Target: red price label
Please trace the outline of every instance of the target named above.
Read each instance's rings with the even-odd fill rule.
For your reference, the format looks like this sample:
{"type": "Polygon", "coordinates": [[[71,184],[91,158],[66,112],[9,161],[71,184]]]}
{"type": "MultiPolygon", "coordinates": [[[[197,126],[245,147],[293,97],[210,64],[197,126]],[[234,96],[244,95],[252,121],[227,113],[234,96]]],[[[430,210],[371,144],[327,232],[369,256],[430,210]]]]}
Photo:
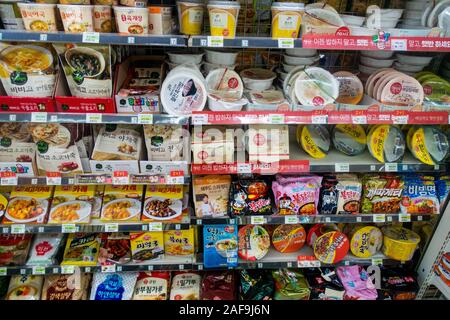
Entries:
{"type": "Polygon", "coordinates": [[[122,177],[128,177],[128,172],[126,171],[114,171],[113,174],[113,176],[117,178],[122,177]]]}
{"type": "Polygon", "coordinates": [[[57,178],[61,177],[61,173],[59,172],[46,172],[46,176],[49,178],[57,178]]]}
{"type": "Polygon", "coordinates": [[[311,256],[301,255],[297,257],[297,260],[300,261],[314,261],[318,259],[314,256],[311,256]]]}
{"type": "Polygon", "coordinates": [[[14,178],[16,177],[16,173],[14,172],[8,171],[4,171],[6,172],[0,172],[0,178],[14,178]]]}
{"type": "Polygon", "coordinates": [[[175,171],[171,171],[170,174],[171,177],[179,177],[184,176],[184,171],[182,170],[173,170],[175,171]]]}

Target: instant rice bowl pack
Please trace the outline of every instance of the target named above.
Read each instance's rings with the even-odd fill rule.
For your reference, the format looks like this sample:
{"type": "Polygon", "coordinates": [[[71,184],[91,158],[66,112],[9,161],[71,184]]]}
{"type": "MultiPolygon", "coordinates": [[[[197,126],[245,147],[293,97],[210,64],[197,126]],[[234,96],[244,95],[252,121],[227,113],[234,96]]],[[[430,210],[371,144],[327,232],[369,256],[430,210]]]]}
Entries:
{"type": "Polygon", "coordinates": [[[404,188],[404,181],[400,176],[392,175],[367,175],[363,177],[363,180],[362,213],[373,213],[392,214],[400,212],[400,205],[404,188]]]}
{"type": "Polygon", "coordinates": [[[352,230],[350,237],[350,249],[353,254],[357,257],[362,258],[367,258],[372,256],[380,250],[382,246],[383,240],[383,235],[381,231],[377,227],[371,226],[359,226],[352,230]]]}
{"type": "Polygon", "coordinates": [[[240,229],[238,233],[239,239],[239,251],[238,253],[240,258],[246,260],[250,261],[254,261],[262,259],[267,253],[270,247],[270,237],[268,233],[264,227],[257,225],[246,225],[240,229]]]}
{"type": "Polygon", "coordinates": [[[170,293],[170,300],[200,300],[200,296],[201,290],[200,288],[201,284],[201,277],[199,274],[191,272],[177,272],[172,279],[172,285],[170,293]]]}
{"type": "Polygon", "coordinates": [[[124,273],[94,273],[90,297],[90,300],[130,300],[132,296],[134,287],[136,283],[137,273],[129,272],[124,273]]]}
{"type": "Polygon", "coordinates": [[[233,267],[237,266],[238,248],[238,233],[237,226],[233,225],[205,225],[203,229],[204,257],[204,264],[206,268],[223,267],[233,267]]]}
{"type": "Polygon", "coordinates": [[[272,239],[272,243],[275,249],[280,252],[284,253],[288,253],[298,251],[304,246],[306,238],[306,234],[305,230],[302,225],[298,224],[292,225],[280,225],[273,230],[272,239]]]}
{"type": "Polygon", "coordinates": [[[345,257],[349,250],[349,241],[346,235],[341,232],[337,231],[332,231],[324,234],[317,238],[314,243],[314,254],[318,260],[326,264],[334,264],[340,261],[345,257]]]}
{"type": "Polygon", "coordinates": [[[163,272],[139,272],[134,290],[133,296],[132,300],[167,300],[170,281],[170,272],[161,271],[163,272]]]}

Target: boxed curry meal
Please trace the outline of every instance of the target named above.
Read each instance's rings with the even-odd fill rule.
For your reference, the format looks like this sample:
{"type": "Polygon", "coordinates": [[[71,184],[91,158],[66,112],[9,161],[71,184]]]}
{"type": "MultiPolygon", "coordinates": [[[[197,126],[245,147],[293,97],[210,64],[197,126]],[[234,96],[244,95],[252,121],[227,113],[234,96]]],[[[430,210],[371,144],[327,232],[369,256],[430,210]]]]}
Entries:
{"type": "Polygon", "coordinates": [[[183,209],[183,185],[147,185],[145,195],[145,199],[142,218],[142,221],[167,221],[175,219],[181,216],[183,209]]]}
{"type": "Polygon", "coordinates": [[[107,222],[116,221],[139,221],[142,207],[142,198],[144,189],[144,185],[107,185],[105,188],[101,213],[101,221],[107,222]]]}
{"type": "Polygon", "coordinates": [[[93,185],[73,185],[69,186],[57,186],[55,190],[49,216],[48,224],[55,223],[89,223],[91,219],[91,213],[94,207],[99,205],[100,199],[95,198],[95,191],[96,187],[93,185]]]}
{"type": "Polygon", "coordinates": [[[192,226],[187,230],[169,230],[164,232],[164,244],[165,254],[172,256],[193,256],[195,247],[194,238],[194,229],[192,226]]]}
{"type": "Polygon", "coordinates": [[[231,182],[231,175],[208,175],[206,176],[193,176],[193,193],[196,216],[202,218],[227,216],[229,193],[231,182]]]}
{"type": "Polygon", "coordinates": [[[19,223],[36,223],[41,224],[47,222],[47,212],[49,207],[49,203],[53,194],[53,186],[16,186],[11,193],[10,199],[2,222],[6,224],[19,223]]]}
{"type": "Polygon", "coordinates": [[[97,263],[100,247],[100,241],[99,234],[95,233],[73,233],[69,235],[67,240],[63,258],[61,265],[88,266],[93,266],[97,265],[97,263]]]}
{"type": "Polygon", "coordinates": [[[150,260],[160,259],[164,258],[164,237],[162,231],[153,231],[151,232],[131,232],[130,235],[132,258],[132,260],[137,263],[150,260]]]}

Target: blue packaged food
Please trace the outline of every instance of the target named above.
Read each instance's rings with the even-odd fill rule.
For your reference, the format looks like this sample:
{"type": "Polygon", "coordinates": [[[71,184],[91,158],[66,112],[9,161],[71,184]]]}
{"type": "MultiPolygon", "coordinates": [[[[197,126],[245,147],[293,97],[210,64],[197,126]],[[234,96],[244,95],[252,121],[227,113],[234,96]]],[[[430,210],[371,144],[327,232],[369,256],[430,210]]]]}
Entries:
{"type": "Polygon", "coordinates": [[[435,214],[439,213],[439,201],[437,196],[436,187],[434,181],[417,179],[405,178],[405,182],[403,194],[402,199],[400,206],[402,213],[411,214],[435,214]]]}
{"type": "Polygon", "coordinates": [[[237,226],[233,225],[205,225],[203,230],[204,248],[204,264],[205,268],[224,267],[233,267],[237,266],[238,246],[238,233],[237,226]]]}

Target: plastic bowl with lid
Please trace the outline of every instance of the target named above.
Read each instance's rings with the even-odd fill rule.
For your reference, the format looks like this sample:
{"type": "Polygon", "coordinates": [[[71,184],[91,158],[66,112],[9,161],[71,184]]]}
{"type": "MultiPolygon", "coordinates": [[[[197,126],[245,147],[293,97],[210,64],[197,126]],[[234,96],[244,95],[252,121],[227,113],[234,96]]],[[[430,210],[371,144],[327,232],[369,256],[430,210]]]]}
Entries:
{"type": "Polygon", "coordinates": [[[283,63],[283,67],[284,71],[288,73],[295,69],[295,68],[299,67],[304,68],[310,65],[294,65],[283,63]]]}
{"type": "Polygon", "coordinates": [[[222,68],[226,68],[232,70],[234,70],[236,66],[235,64],[230,66],[228,65],[216,64],[207,62],[203,62],[203,68],[206,73],[207,74],[208,74],[212,71],[216,69],[222,68]]]}
{"type": "Polygon", "coordinates": [[[394,52],[392,51],[374,50],[369,50],[365,51],[361,51],[361,56],[364,56],[376,59],[390,59],[394,54],[394,52]]]}
{"type": "Polygon", "coordinates": [[[363,65],[371,67],[382,68],[386,68],[391,67],[395,60],[393,59],[388,59],[372,58],[364,56],[360,56],[360,61],[363,65]]]}
{"type": "Polygon", "coordinates": [[[360,64],[358,66],[359,71],[360,71],[365,74],[369,75],[377,71],[379,68],[367,66],[360,64]]]}
{"type": "Polygon", "coordinates": [[[148,24],[149,14],[147,8],[128,7],[118,6],[113,6],[114,13],[117,26],[118,32],[124,34],[148,34],[149,22],[148,24]]]}
{"type": "Polygon", "coordinates": [[[213,95],[209,94],[208,97],[208,106],[211,111],[241,111],[243,107],[247,104],[248,104],[248,100],[245,98],[241,98],[240,100],[236,101],[225,101],[213,95]]]}
{"type": "Polygon", "coordinates": [[[310,57],[315,56],[317,55],[317,51],[316,49],[300,48],[294,48],[292,49],[286,49],[285,52],[287,55],[297,57],[310,57]]]}
{"type": "Polygon", "coordinates": [[[320,59],[319,56],[307,57],[300,57],[290,56],[285,54],[284,56],[283,54],[284,60],[284,61],[286,64],[295,65],[310,65],[317,62],[320,59]]]}
{"type": "Polygon", "coordinates": [[[245,87],[251,90],[267,90],[271,88],[273,80],[276,78],[276,74],[272,71],[266,69],[258,68],[252,68],[241,71],[240,75],[244,83],[245,87]]]}
{"type": "Polygon", "coordinates": [[[204,54],[202,53],[195,54],[193,53],[170,52],[169,52],[167,54],[169,57],[170,62],[177,64],[192,63],[197,65],[201,63],[204,54]]]}
{"type": "Polygon", "coordinates": [[[433,58],[432,56],[417,55],[409,54],[405,54],[397,53],[395,57],[396,57],[396,60],[402,64],[418,65],[422,66],[426,66],[430,63],[433,58]]]}
{"type": "Polygon", "coordinates": [[[341,14],[340,16],[345,23],[350,26],[356,26],[360,27],[364,24],[365,18],[365,17],[356,16],[352,15],[341,14]]]}
{"type": "Polygon", "coordinates": [[[213,64],[226,65],[233,65],[236,63],[237,55],[238,57],[238,52],[231,50],[211,50],[207,49],[209,50],[205,50],[206,56],[206,61],[213,64]]]}
{"type": "Polygon", "coordinates": [[[241,99],[244,91],[244,86],[242,81],[238,73],[230,69],[223,68],[219,68],[214,70],[210,72],[206,78],[206,86],[209,94],[218,99],[223,100],[228,102],[233,101],[237,101],[241,99]]]}
{"type": "MultiPolygon", "coordinates": [[[[169,67],[169,70],[171,70],[178,66],[184,65],[182,64],[178,64],[170,62],[172,61],[167,60],[165,61],[169,67]]],[[[201,68],[202,64],[202,63],[198,64],[195,64],[195,66],[199,69],[201,68]]]]}
{"type": "Polygon", "coordinates": [[[394,68],[397,70],[404,72],[419,72],[423,70],[425,66],[421,65],[401,64],[403,63],[395,62],[394,64],[394,68]]]}

